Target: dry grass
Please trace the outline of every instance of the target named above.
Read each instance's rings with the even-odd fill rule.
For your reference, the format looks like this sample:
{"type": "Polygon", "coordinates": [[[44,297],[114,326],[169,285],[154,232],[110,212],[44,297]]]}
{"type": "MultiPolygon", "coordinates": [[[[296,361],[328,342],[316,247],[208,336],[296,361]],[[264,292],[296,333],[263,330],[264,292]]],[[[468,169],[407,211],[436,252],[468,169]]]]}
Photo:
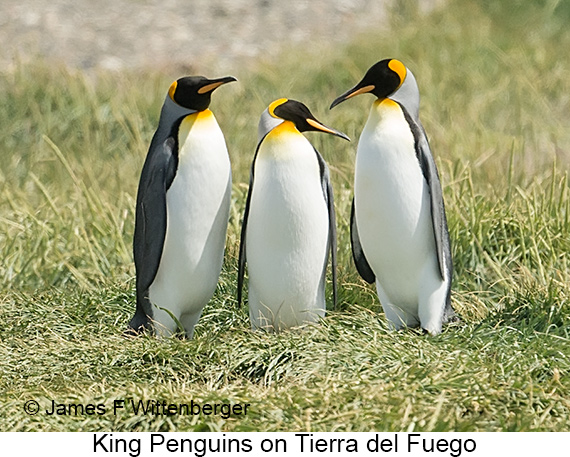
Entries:
{"type": "Polygon", "coordinates": [[[359,430],[570,430],[569,219],[567,170],[570,163],[568,61],[562,58],[570,47],[569,8],[564,3],[516,2],[508,8],[496,2],[471,2],[463,0],[423,18],[410,9],[395,12],[390,31],[363,34],[343,49],[307,49],[263,63],[255,70],[228,70],[241,80],[216,94],[212,106],[229,142],[235,181],[225,266],[216,295],[205,311],[192,341],[123,338],[121,334],[134,307],[134,272],[130,250],[137,179],[171,74],[99,74],[95,79],[41,62],[22,66],[14,73],[0,73],[0,257],[0,370],[1,430],[359,430]],[[340,306],[317,327],[275,335],[251,333],[245,309],[235,309],[237,242],[259,114],[271,100],[284,95],[304,101],[318,118],[357,139],[371,100],[362,97],[331,112],[326,109],[331,100],[358,80],[371,63],[389,56],[403,59],[417,76],[422,94],[422,117],[440,168],[449,218],[455,266],[453,301],[464,320],[433,339],[411,331],[389,332],[373,289],[359,279],[350,259],[348,220],[355,146],[314,134],[309,137],[331,165],[338,214],[340,306]],[[246,417],[112,415],[71,417],[24,414],[23,404],[33,398],[45,409],[52,399],[62,403],[105,403],[110,410],[114,399],[251,403],[246,417]]]}

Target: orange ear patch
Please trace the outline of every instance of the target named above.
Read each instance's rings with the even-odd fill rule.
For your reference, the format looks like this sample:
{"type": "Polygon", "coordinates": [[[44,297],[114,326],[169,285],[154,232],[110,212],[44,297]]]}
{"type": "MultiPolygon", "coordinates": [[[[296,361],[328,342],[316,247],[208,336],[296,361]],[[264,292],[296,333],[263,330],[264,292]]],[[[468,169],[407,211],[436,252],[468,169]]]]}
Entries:
{"type": "Polygon", "coordinates": [[[388,62],[388,67],[398,75],[400,79],[400,84],[398,87],[402,84],[406,77],[407,72],[406,68],[404,64],[398,60],[394,59],[393,59],[388,62]]]}
{"type": "Polygon", "coordinates": [[[276,114],[275,116],[274,110],[279,106],[287,102],[289,100],[286,98],[281,98],[279,99],[274,101],[269,105],[268,110],[269,114],[273,117],[275,118],[279,118],[276,114]]]}
{"type": "Polygon", "coordinates": [[[171,99],[174,101],[174,95],[176,91],[177,85],[177,81],[174,81],[171,85],[169,89],[168,93],[171,99]]]}

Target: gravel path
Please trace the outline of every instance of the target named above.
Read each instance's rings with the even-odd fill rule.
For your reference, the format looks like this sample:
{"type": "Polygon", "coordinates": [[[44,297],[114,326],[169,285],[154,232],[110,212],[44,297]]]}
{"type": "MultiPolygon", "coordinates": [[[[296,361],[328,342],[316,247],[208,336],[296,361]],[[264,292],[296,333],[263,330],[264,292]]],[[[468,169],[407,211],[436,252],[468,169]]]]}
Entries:
{"type": "MultiPolygon", "coordinates": [[[[198,61],[216,69],[226,67],[235,62],[258,58],[290,44],[330,41],[343,42],[363,30],[382,27],[386,19],[386,9],[392,0],[154,0],[2,0],[0,7],[0,65],[6,69],[17,55],[23,60],[40,56],[61,60],[72,67],[90,69],[98,67],[115,70],[162,65],[179,65],[191,69],[198,61]]],[[[438,0],[422,0],[422,5],[438,3],[438,0]]]]}

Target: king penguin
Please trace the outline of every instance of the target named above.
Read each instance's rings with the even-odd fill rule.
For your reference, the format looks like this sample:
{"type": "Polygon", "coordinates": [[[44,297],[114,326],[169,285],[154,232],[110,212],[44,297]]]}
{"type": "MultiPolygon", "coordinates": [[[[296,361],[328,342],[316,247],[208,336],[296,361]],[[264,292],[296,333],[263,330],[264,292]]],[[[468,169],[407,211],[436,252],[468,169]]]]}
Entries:
{"type": "Polygon", "coordinates": [[[237,80],[233,77],[210,79],[199,76],[182,77],[171,84],[162,108],[158,127],[153,137],[142,171],[137,194],[135,227],[133,248],[136,273],[136,312],[129,324],[132,333],[136,333],[144,329],[154,330],[157,335],[167,336],[182,330],[188,338],[192,337],[194,329],[204,307],[215,291],[222,264],[229,213],[231,185],[231,168],[224,136],[212,112],[208,109],[213,91],[222,85],[237,80]]]}
{"type": "Polygon", "coordinates": [[[326,314],[325,281],[329,252],[332,265],[333,302],[336,302],[336,228],[333,195],[328,166],[322,157],[301,132],[320,131],[350,140],[345,134],[324,125],[315,118],[307,107],[298,101],[282,98],[271,103],[261,116],[258,131],[259,139],[251,168],[249,187],[240,240],[238,282],[238,303],[241,303],[246,260],[248,265],[249,314],[253,328],[272,332],[316,322],[326,314]]]}
{"type": "Polygon", "coordinates": [[[443,325],[455,315],[450,302],[452,263],[449,237],[441,186],[437,170],[424,129],[419,118],[419,91],[414,75],[397,59],[385,59],[373,65],[358,84],[334,100],[330,108],[358,94],[371,93],[376,97],[358,143],[355,168],[354,196],[351,214],[351,241],[354,261],[361,276],[369,283],[375,282],[379,299],[388,320],[396,329],[419,326],[432,335],[440,333],[443,325]]]}

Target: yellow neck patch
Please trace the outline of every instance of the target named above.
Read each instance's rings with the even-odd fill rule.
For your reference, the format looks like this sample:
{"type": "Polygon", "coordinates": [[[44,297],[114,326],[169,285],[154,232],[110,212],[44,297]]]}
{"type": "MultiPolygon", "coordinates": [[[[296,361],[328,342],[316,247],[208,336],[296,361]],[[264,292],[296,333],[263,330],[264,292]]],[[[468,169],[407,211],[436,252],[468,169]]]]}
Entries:
{"type": "Polygon", "coordinates": [[[302,140],[306,141],[304,136],[297,129],[293,122],[289,121],[284,121],[269,132],[264,139],[260,149],[259,159],[287,160],[292,157],[291,153],[291,148],[296,149],[296,145],[298,141],[302,140]]]}
{"type": "Polygon", "coordinates": [[[395,108],[399,109],[400,105],[395,101],[389,98],[382,98],[384,99],[379,99],[375,100],[374,105],[374,106],[378,107],[387,108],[395,108]]]}
{"type": "Polygon", "coordinates": [[[179,138],[184,141],[186,137],[192,128],[199,125],[203,122],[214,118],[213,112],[206,108],[206,110],[197,112],[186,116],[182,121],[179,130],[179,138]]]}
{"type": "Polygon", "coordinates": [[[398,75],[400,80],[400,85],[399,83],[398,88],[401,86],[404,81],[406,77],[407,71],[405,65],[401,62],[395,59],[393,59],[388,62],[388,67],[398,75]]]}
{"type": "Polygon", "coordinates": [[[276,100],[269,105],[268,110],[269,114],[273,117],[276,118],[280,118],[274,112],[275,109],[279,106],[287,102],[289,100],[286,98],[283,98],[276,100]]]}
{"type": "Polygon", "coordinates": [[[279,139],[284,137],[284,136],[292,134],[299,135],[301,134],[293,122],[289,121],[284,121],[273,129],[271,131],[268,135],[271,139],[279,139]]]}

